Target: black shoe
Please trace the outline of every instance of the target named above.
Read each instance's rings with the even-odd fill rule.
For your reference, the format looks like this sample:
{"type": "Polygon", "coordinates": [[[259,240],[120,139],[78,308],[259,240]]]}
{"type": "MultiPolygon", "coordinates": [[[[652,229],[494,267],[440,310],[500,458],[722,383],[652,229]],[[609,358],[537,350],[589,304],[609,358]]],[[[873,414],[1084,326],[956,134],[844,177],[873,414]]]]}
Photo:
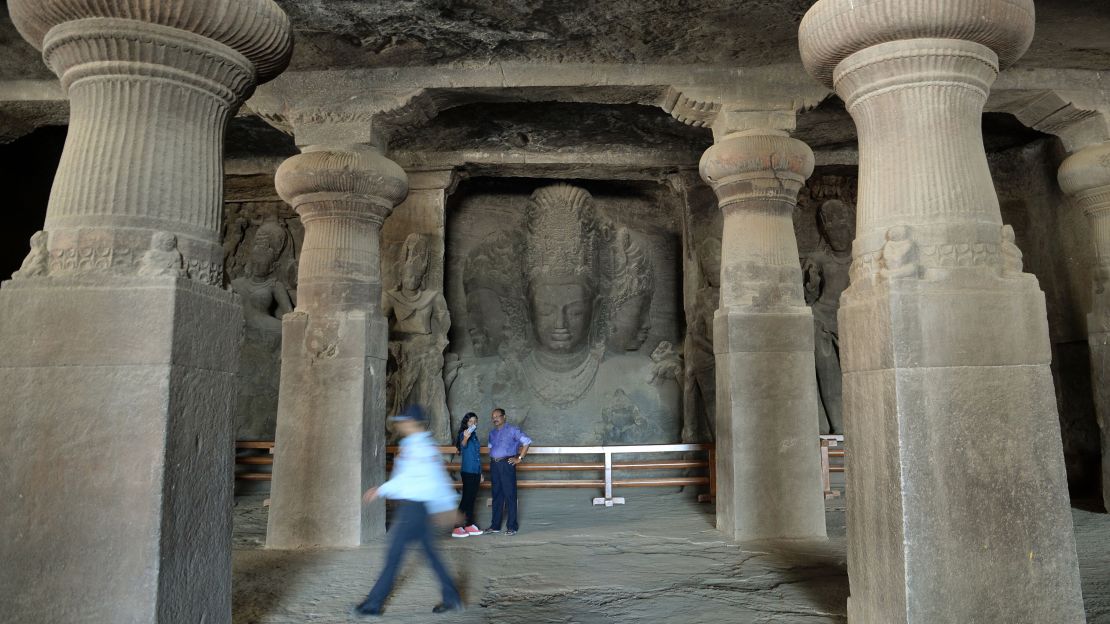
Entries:
{"type": "Polygon", "coordinates": [[[463,603],[458,603],[454,605],[449,605],[442,603],[440,603],[433,608],[432,612],[436,614],[444,613],[450,611],[464,611],[463,603]]]}
{"type": "Polygon", "coordinates": [[[501,529],[490,526],[486,530],[485,528],[484,533],[491,534],[501,533],[501,529]]]}
{"type": "Polygon", "coordinates": [[[350,614],[356,616],[380,616],[384,613],[380,607],[373,607],[364,602],[352,608],[350,614]]]}

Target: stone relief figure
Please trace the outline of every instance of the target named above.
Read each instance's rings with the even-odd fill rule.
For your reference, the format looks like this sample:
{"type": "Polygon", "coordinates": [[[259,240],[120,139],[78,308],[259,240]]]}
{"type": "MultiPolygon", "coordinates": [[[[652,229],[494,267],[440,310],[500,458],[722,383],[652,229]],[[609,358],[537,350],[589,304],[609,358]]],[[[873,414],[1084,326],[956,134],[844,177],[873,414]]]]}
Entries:
{"type": "Polygon", "coordinates": [[[881,265],[880,274],[887,279],[898,279],[918,276],[918,270],[914,242],[910,237],[909,227],[904,226],[896,226],[889,229],[884,236],[886,240],[881,251],[881,265]]]}
{"type": "Polygon", "coordinates": [[[246,274],[232,280],[231,285],[233,291],[240,295],[247,326],[269,334],[276,334],[279,342],[281,330],[281,317],[292,310],[293,306],[286,287],[275,275],[278,261],[286,244],[286,231],[274,221],[267,221],[258,228],[252,244],[246,274]]]}
{"type": "Polygon", "coordinates": [[[642,273],[652,264],[631,235],[609,237],[607,227],[595,213],[592,197],[583,189],[562,183],[535,190],[526,208],[520,254],[473,250],[466,268],[469,274],[480,270],[501,284],[493,285],[473,274],[464,275],[470,313],[499,306],[505,319],[484,320],[474,358],[462,358],[449,396],[452,412],[478,411],[499,405],[511,413],[515,422],[525,422],[531,438],[553,444],[595,444],[601,438],[611,442],[672,442],[678,437],[678,383],[664,375],[656,385],[651,384],[654,361],[638,350],[643,341],[639,335],[652,294],[642,273]],[[617,349],[606,349],[612,323],[623,313],[630,319],[617,349]],[[503,330],[497,355],[483,339],[498,328],[503,330]],[[504,305],[502,297],[515,292],[524,300],[521,306],[504,305]],[[470,300],[480,293],[487,300],[483,308],[470,300]],[[605,257],[612,260],[612,275],[606,280],[605,257]],[[502,267],[490,272],[491,264],[502,267]]]}
{"type": "Polygon", "coordinates": [[[522,290],[518,266],[513,262],[506,262],[506,258],[519,258],[522,253],[520,240],[506,232],[495,232],[485,238],[468,254],[464,275],[467,316],[467,330],[475,356],[480,358],[498,355],[512,340],[516,332],[523,328],[522,290]]]}
{"type": "Polygon", "coordinates": [[[687,322],[691,348],[687,354],[687,370],[684,387],[691,409],[687,409],[682,437],[683,441],[691,442],[710,441],[715,438],[715,358],[713,346],[713,330],[715,313],[719,307],[721,267],[721,240],[714,238],[707,238],[698,245],[695,250],[702,282],[695,295],[694,317],[687,322]]]}
{"type": "Polygon", "coordinates": [[[251,243],[250,252],[244,274],[231,280],[231,289],[240,296],[245,326],[244,343],[240,354],[239,393],[236,414],[237,439],[272,439],[276,429],[277,397],[280,375],[281,317],[294,309],[286,286],[275,274],[278,262],[287,243],[287,232],[275,221],[266,221],[260,225],[251,243]]]}
{"type": "Polygon", "coordinates": [[[11,275],[14,278],[25,278],[45,276],[48,272],[49,254],[47,248],[47,233],[41,230],[34,233],[30,239],[30,251],[23,261],[20,269],[11,275]]]}
{"type": "Polygon", "coordinates": [[[682,359],[670,341],[661,341],[649,356],[653,362],[650,381],[651,385],[660,385],[672,379],[677,383],[681,383],[683,375],[683,364],[682,359]]]}
{"type": "Polygon", "coordinates": [[[607,345],[612,352],[638,351],[647,339],[651,329],[650,307],[655,288],[653,268],[641,245],[633,239],[632,233],[626,227],[619,227],[616,232],[614,247],[612,293],[610,302],[609,335],[607,345]]]}
{"type": "Polygon", "coordinates": [[[146,276],[166,276],[181,277],[185,275],[182,256],[178,249],[176,236],[168,232],[159,231],[152,234],[151,248],[145,252],[140,261],[139,274],[146,276]]]}
{"type": "Polygon", "coordinates": [[[389,413],[400,413],[407,405],[418,404],[423,406],[429,417],[429,429],[435,439],[446,442],[451,436],[443,376],[444,362],[443,352],[448,343],[447,334],[451,320],[442,292],[425,287],[429,253],[425,236],[413,233],[406,238],[399,261],[399,284],[383,294],[383,313],[390,323],[390,354],[396,366],[387,383],[389,413]]]}
{"type": "Polygon", "coordinates": [[[841,293],[848,287],[851,258],[851,246],[854,235],[854,213],[848,205],[836,198],[822,203],[817,212],[819,232],[821,236],[821,247],[803,261],[804,290],[806,302],[811,306],[815,325],[815,358],[819,395],[819,418],[821,433],[843,434],[842,403],[842,375],[840,363],[837,315],[841,293]]]}

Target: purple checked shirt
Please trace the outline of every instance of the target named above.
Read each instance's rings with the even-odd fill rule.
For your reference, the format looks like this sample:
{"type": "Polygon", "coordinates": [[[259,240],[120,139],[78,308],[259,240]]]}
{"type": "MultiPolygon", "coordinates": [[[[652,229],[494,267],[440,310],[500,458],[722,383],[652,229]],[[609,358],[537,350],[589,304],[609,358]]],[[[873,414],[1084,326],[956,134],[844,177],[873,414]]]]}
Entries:
{"type": "Polygon", "coordinates": [[[491,458],[500,458],[516,456],[520,447],[530,445],[533,441],[517,427],[507,423],[499,429],[495,428],[489,431],[489,452],[491,458]]]}

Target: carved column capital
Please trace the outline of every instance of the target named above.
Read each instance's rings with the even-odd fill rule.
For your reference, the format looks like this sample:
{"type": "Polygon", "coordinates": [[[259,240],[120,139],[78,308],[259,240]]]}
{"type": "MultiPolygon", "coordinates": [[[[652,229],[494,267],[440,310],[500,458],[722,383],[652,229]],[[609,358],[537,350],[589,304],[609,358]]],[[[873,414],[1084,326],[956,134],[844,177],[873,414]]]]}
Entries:
{"type": "MultiPolygon", "coordinates": [[[[844,60],[856,53],[885,43],[918,39],[946,40],[942,45],[960,41],[978,44],[991,50],[1002,68],[1008,67],[1024,54],[1032,40],[1034,29],[1034,0],[874,0],[866,3],[853,0],[818,0],[803,17],[799,31],[799,46],[803,63],[808,72],[830,88],[834,86],[835,72],[844,60]]],[[[898,54],[895,48],[889,48],[891,54],[898,54]]]]}
{"type": "Polygon", "coordinates": [[[780,206],[792,210],[799,190],[814,170],[814,156],[809,146],[782,131],[767,129],[755,129],[730,134],[719,140],[704,153],[699,164],[699,174],[713,188],[718,197],[721,209],[727,211],[747,200],[759,199],[780,202],[780,206]]]}
{"type": "Polygon", "coordinates": [[[277,170],[275,181],[278,193],[300,216],[305,228],[305,237],[299,264],[298,310],[364,308],[375,310],[381,294],[380,257],[380,234],[382,225],[395,206],[405,198],[408,190],[407,177],[402,168],[371,146],[352,145],[336,147],[313,146],[285,161],[277,170]]]}
{"type": "Polygon", "coordinates": [[[142,58],[143,48],[155,42],[143,42],[137,39],[139,32],[156,33],[163,29],[184,31],[232,49],[250,62],[255,73],[252,82],[265,82],[279,74],[287,65],[292,52],[291,26],[287,15],[272,0],[190,0],[186,9],[178,3],[153,0],[11,0],[8,4],[13,24],[25,39],[48,56],[48,62],[56,72],[64,72],[70,59],[58,59],[57,64],[49,61],[49,49],[57,46],[60,38],[80,37],[94,44],[86,46],[85,52],[94,57],[101,54],[121,56],[120,60],[132,60],[159,63],[167,62],[164,56],[142,58]],[[108,50],[94,41],[105,33],[120,35],[132,44],[108,50]],[[131,23],[120,30],[118,23],[121,19],[131,23]]]}
{"type": "Polygon", "coordinates": [[[798,253],[792,218],[799,191],[814,169],[814,157],[809,147],[780,130],[752,129],[725,135],[703,154],[699,169],[702,178],[714,189],[724,216],[722,241],[720,302],[722,311],[732,308],[756,311],[795,308],[803,305],[798,253]]]}
{"type": "Polygon", "coordinates": [[[143,258],[151,254],[181,254],[184,276],[214,286],[222,285],[223,253],[219,240],[222,211],[222,174],[224,133],[228,119],[259,82],[275,77],[289,61],[292,43],[289,19],[272,0],[191,0],[187,3],[146,0],[12,0],[8,5],[14,24],[56,73],[70,101],[70,129],[52,190],[44,228],[50,276],[121,275],[148,274],[143,258]]]}
{"type": "Polygon", "coordinates": [[[1062,164],[1058,173],[1058,181],[1061,187],[1084,212],[1090,224],[1097,264],[1092,277],[1092,289],[1093,295],[1092,314],[1088,322],[1088,328],[1091,333],[1110,331],[1110,273],[1110,140],[1084,147],[1067,158],[1062,164]]]}

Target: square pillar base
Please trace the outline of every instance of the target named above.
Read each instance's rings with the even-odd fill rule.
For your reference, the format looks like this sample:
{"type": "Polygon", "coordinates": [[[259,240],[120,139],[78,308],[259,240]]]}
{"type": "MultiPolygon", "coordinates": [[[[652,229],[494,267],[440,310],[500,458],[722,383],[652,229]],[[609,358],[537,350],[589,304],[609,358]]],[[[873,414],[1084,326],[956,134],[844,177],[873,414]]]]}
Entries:
{"type": "Polygon", "coordinates": [[[385,477],[385,382],[387,343],[386,321],[360,310],[342,313],[316,314],[297,312],[286,315],[283,321],[282,365],[272,487],[267,537],[267,548],[353,547],[385,534],[385,509],[382,500],[363,506],[361,496],[365,489],[381,483],[385,477]]]}
{"type": "Polygon", "coordinates": [[[847,467],[850,598],[849,621],[853,624],[929,624],[940,622],[1076,623],[1085,621],[1050,364],[1050,351],[1043,295],[1030,275],[954,282],[910,279],[879,283],[864,292],[850,290],[841,301],[840,322],[845,369],[844,400],[850,458],[847,467]]]}
{"type": "Polygon", "coordinates": [[[39,278],[6,282],[0,290],[0,353],[4,354],[0,374],[0,495],[0,595],[5,596],[4,618],[17,623],[73,619],[96,623],[231,622],[232,416],[243,318],[234,295],[220,289],[174,278],[107,278],[39,278]]]}
{"type": "Polygon", "coordinates": [[[732,309],[720,309],[715,315],[716,359],[717,528],[736,541],[775,539],[822,539],[826,537],[825,513],[820,461],[813,319],[808,307],[785,313],[747,313],[732,309]]]}

